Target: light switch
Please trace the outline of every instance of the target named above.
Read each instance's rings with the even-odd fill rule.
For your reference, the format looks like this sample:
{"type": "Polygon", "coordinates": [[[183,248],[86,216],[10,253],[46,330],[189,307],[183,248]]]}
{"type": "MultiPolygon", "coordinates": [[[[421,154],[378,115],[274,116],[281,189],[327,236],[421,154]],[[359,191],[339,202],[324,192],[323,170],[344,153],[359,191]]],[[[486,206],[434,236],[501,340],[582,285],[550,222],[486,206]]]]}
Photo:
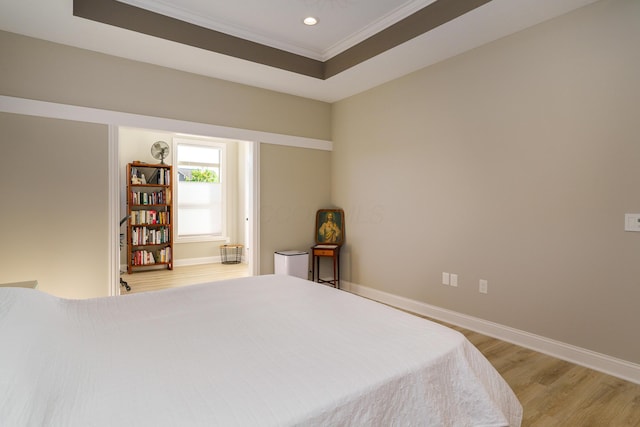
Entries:
{"type": "Polygon", "coordinates": [[[640,214],[625,214],[625,231],[640,231],[640,214]]]}

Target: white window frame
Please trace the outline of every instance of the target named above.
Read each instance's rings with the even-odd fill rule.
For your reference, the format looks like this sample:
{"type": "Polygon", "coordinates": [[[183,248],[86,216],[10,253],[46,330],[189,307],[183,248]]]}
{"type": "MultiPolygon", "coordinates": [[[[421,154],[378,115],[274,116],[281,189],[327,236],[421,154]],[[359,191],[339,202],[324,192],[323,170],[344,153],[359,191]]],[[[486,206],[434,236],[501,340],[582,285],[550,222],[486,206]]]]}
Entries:
{"type": "Polygon", "coordinates": [[[173,137],[173,160],[174,170],[173,177],[175,185],[173,186],[174,196],[174,210],[172,223],[175,223],[174,238],[174,243],[180,243],[228,241],[227,217],[228,205],[227,178],[226,174],[227,164],[227,147],[225,143],[212,140],[184,137],[173,137]],[[178,214],[179,216],[179,195],[178,172],[179,165],[178,160],[177,148],[179,144],[192,145],[198,145],[207,147],[220,149],[220,171],[219,178],[221,185],[221,190],[222,208],[221,217],[222,227],[220,235],[200,235],[180,236],[178,214]]]}

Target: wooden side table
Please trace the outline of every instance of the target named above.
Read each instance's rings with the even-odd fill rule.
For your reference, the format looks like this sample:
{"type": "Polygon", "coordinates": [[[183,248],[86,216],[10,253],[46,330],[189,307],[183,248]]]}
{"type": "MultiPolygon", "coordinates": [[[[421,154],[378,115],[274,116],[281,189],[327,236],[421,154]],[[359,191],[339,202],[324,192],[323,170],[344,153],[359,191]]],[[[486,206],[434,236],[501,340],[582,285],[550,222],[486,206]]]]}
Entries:
{"type": "Polygon", "coordinates": [[[340,245],[322,244],[318,244],[311,248],[313,258],[312,259],[312,280],[321,283],[328,283],[338,289],[340,288],[340,278],[339,263],[340,245]],[[324,280],[320,278],[320,257],[331,257],[333,265],[333,280],[324,280]],[[317,274],[317,280],[316,277],[316,272],[317,274]]]}

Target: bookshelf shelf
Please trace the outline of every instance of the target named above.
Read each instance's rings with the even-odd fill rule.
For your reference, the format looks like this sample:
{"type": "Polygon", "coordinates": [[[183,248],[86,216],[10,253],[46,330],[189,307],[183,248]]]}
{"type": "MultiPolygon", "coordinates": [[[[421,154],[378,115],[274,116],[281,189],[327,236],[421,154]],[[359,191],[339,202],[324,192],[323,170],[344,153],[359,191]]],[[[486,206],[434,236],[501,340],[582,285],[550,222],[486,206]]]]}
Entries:
{"type": "Polygon", "coordinates": [[[173,223],[172,200],[172,166],[164,164],[150,164],[138,162],[132,162],[127,165],[127,273],[132,273],[139,268],[157,266],[173,269],[173,223]]]}

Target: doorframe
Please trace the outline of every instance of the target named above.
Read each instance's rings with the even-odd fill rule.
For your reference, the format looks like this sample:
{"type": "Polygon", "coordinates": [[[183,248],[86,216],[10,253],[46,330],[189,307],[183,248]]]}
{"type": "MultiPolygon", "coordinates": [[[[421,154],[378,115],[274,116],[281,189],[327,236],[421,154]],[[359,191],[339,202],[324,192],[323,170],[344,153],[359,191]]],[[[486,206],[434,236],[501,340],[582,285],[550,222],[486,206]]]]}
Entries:
{"type": "Polygon", "coordinates": [[[172,132],[202,135],[214,135],[218,137],[250,141],[255,141],[253,153],[254,168],[253,223],[253,262],[252,275],[258,275],[260,262],[260,151],[259,146],[263,143],[331,151],[332,141],[230,127],[165,118],[52,102],[0,95],[0,112],[10,113],[106,125],[108,129],[108,188],[107,192],[108,202],[108,259],[107,263],[108,267],[106,288],[109,296],[118,295],[120,290],[119,279],[120,258],[119,253],[119,164],[117,142],[117,128],[122,126],[162,130],[172,132]]]}
{"type": "Polygon", "coordinates": [[[108,262],[109,268],[108,272],[109,296],[120,295],[120,260],[121,242],[120,238],[121,228],[119,224],[120,209],[119,202],[120,177],[119,176],[119,149],[118,126],[112,125],[108,125],[108,132],[108,213],[109,223],[108,227],[109,231],[108,252],[109,261],[108,262]]]}
{"type": "MultiPolygon", "coordinates": [[[[241,138],[225,138],[220,136],[212,131],[208,133],[196,133],[195,128],[182,129],[179,133],[169,126],[161,128],[157,127],[152,128],[136,126],[109,125],[109,211],[111,216],[110,225],[118,223],[121,215],[121,204],[120,191],[125,185],[121,182],[119,153],[120,141],[120,129],[124,127],[179,134],[187,134],[207,138],[237,140],[241,138]],[[115,185],[115,191],[112,191],[111,185],[115,185]]],[[[250,232],[248,238],[245,236],[249,250],[246,251],[246,260],[250,274],[254,276],[259,274],[260,256],[259,245],[259,151],[260,142],[244,140],[242,141],[249,144],[249,153],[252,167],[249,173],[250,178],[248,188],[251,196],[247,207],[250,220],[249,226],[250,232]]],[[[119,281],[121,264],[119,233],[114,232],[109,235],[118,237],[115,255],[111,254],[117,267],[112,266],[109,273],[118,272],[115,279],[110,279],[109,296],[121,295],[122,288],[119,281]]],[[[110,244],[110,253],[114,252],[111,248],[115,245],[112,240],[110,244]]]]}
{"type": "Polygon", "coordinates": [[[249,268],[252,276],[259,276],[260,256],[260,234],[259,230],[260,206],[260,150],[260,142],[253,142],[250,146],[250,153],[252,166],[249,170],[251,175],[249,189],[250,193],[249,198],[250,208],[249,210],[251,214],[248,219],[249,225],[249,237],[248,241],[249,247],[249,268]]]}

